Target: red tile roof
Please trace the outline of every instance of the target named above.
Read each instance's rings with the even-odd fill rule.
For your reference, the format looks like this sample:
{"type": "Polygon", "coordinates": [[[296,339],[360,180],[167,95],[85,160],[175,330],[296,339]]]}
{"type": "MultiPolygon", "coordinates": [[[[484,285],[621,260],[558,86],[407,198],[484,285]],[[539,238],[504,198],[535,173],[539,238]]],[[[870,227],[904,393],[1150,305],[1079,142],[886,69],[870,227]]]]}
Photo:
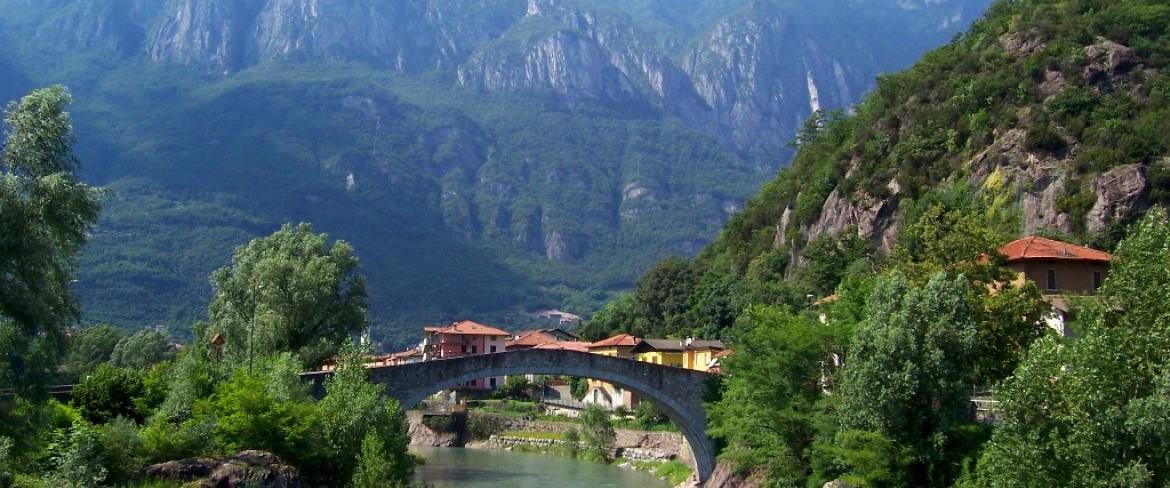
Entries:
{"type": "Polygon", "coordinates": [[[437,332],[441,334],[466,335],[508,336],[512,335],[500,329],[470,321],[464,321],[456,322],[448,326],[440,328],[431,328],[430,332],[437,332]]]}
{"type": "Polygon", "coordinates": [[[593,343],[588,347],[592,348],[613,347],[626,346],[637,346],[642,340],[629,334],[621,334],[593,343]]]}
{"type": "Polygon", "coordinates": [[[562,341],[558,342],[553,342],[541,344],[534,347],[532,349],[555,350],[565,350],[581,352],[588,352],[590,345],[591,344],[583,342],[562,341]]]}
{"type": "Polygon", "coordinates": [[[506,347],[534,347],[550,343],[558,342],[558,338],[550,334],[544,330],[533,330],[521,334],[515,339],[506,343],[506,347]]]}
{"type": "Polygon", "coordinates": [[[1029,236],[1009,243],[1000,248],[1000,253],[1006,256],[1008,263],[1029,260],[1062,260],[1100,262],[1108,262],[1112,259],[1109,253],[1093,249],[1035,236],[1029,236]]]}

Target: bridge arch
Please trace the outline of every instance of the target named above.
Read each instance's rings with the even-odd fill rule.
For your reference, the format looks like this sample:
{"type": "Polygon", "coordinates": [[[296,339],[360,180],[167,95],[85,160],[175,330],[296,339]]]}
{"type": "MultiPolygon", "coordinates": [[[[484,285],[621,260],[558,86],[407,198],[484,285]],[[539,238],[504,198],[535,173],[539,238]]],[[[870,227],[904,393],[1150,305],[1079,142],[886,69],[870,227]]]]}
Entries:
{"type": "MultiPolygon", "coordinates": [[[[469,356],[371,369],[370,381],[386,385],[386,394],[399,402],[403,409],[409,409],[434,393],[478,378],[532,374],[579,376],[609,382],[639,394],[641,398],[649,400],[674,422],[690,445],[700,483],[708,480],[715,467],[715,447],[706,433],[707,418],[702,403],[707,394],[712,375],[703,372],[575,351],[530,349],[526,350],[469,356]]],[[[305,379],[314,383],[314,395],[324,396],[324,381],[331,372],[314,372],[303,375],[305,379]]]]}

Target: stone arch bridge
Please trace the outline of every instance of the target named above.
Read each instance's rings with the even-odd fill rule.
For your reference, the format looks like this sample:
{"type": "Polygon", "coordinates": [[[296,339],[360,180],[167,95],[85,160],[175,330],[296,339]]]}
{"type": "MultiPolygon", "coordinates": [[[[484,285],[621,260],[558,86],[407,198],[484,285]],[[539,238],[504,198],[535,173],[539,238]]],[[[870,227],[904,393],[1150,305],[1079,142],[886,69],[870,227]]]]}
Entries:
{"type": "MultiPolygon", "coordinates": [[[[655,405],[676,424],[689,443],[696,465],[700,484],[708,479],[715,468],[715,449],[706,432],[707,420],[703,402],[713,386],[714,375],[703,372],[575,351],[530,349],[526,350],[469,356],[370,369],[370,381],[386,385],[388,396],[397,400],[404,409],[409,409],[434,393],[478,378],[517,375],[562,375],[583,377],[606,381],[635,392],[655,405]]],[[[321,397],[325,394],[324,383],[332,372],[310,372],[301,376],[307,381],[312,381],[314,396],[321,397]]]]}

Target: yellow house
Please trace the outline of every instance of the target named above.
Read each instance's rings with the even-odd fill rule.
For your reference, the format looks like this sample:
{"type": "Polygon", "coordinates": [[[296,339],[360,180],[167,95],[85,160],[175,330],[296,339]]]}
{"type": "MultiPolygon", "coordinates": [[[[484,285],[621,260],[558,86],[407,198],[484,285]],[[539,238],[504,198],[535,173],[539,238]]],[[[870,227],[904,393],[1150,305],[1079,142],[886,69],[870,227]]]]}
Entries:
{"type": "MultiPolygon", "coordinates": [[[[604,381],[589,379],[588,384],[588,390],[584,401],[604,406],[610,409],[621,407],[633,409],[639,400],[635,393],[604,381]]],[[[638,338],[628,334],[620,334],[588,345],[589,353],[626,359],[634,359],[633,349],[642,341],[638,338]]]]}
{"type": "Polygon", "coordinates": [[[695,340],[689,338],[685,340],[663,339],[645,339],[632,350],[639,361],[702,371],[706,371],[710,368],[717,353],[725,349],[724,345],[719,341],[695,340]]]}

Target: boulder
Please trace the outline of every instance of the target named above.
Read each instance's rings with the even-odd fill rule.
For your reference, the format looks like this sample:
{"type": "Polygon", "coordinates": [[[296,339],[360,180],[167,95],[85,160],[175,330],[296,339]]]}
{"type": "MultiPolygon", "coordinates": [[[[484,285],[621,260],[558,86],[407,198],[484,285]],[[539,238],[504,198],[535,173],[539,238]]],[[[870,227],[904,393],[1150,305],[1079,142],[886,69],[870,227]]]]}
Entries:
{"type": "Polygon", "coordinates": [[[1104,230],[1110,222],[1128,218],[1145,209],[1150,188],[1145,166],[1140,164],[1130,164],[1116,167],[1094,179],[1091,185],[1092,190],[1098,199],[1086,216],[1085,226],[1087,230],[1094,232],[1104,230]]]}
{"type": "Polygon", "coordinates": [[[184,483],[188,486],[225,488],[250,487],[277,488],[300,488],[304,486],[296,469],[283,463],[278,457],[268,452],[248,450],[222,460],[202,458],[171,461],[150,466],[147,470],[148,477],[180,483],[184,483]]]}

